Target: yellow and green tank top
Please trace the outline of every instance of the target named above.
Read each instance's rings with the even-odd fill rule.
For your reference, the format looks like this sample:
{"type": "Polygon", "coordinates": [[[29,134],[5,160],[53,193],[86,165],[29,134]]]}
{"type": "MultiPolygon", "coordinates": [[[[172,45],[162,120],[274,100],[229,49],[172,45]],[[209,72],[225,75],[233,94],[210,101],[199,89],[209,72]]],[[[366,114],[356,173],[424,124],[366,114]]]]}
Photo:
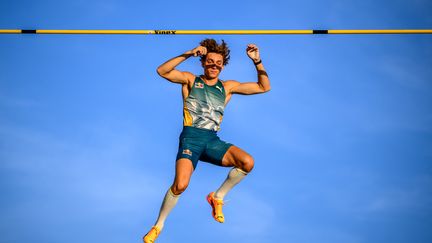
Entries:
{"type": "Polygon", "coordinates": [[[183,116],[184,126],[189,126],[216,131],[220,130],[220,124],[221,124],[224,112],[226,93],[222,82],[219,79],[216,84],[212,86],[206,84],[200,77],[196,77],[194,83],[190,92],[184,103],[183,116]]]}

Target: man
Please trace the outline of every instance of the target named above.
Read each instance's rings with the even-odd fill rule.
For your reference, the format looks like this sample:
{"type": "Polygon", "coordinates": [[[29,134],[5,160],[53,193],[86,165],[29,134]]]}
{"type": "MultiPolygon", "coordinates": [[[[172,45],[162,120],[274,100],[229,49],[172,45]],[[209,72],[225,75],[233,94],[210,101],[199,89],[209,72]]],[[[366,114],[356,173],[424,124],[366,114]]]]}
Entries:
{"type": "Polygon", "coordinates": [[[192,174],[199,160],[226,167],[233,167],[219,189],[207,195],[207,200],[212,208],[213,219],[221,223],[225,222],[222,210],[224,196],[253,169],[254,163],[252,156],[238,147],[221,140],[217,135],[224,112],[224,108],[234,94],[242,94],[247,95],[263,93],[270,90],[270,82],[260,58],[258,47],[253,44],[249,44],[246,49],[247,55],[252,59],[257,71],[258,81],[242,83],[232,80],[223,81],[218,78],[224,66],[228,64],[230,51],[224,41],[219,45],[214,39],[205,39],[195,48],[169,60],[158,67],[157,71],[160,76],[171,82],[181,84],[184,104],[183,114],[184,118],[184,126],[179,140],[179,148],[176,160],[176,171],[174,181],[164,197],[157,221],[143,239],[145,243],[153,243],[159,235],[164,225],[165,220],[178,201],[180,195],[187,188],[192,174]],[[189,72],[180,71],[175,68],[184,61],[193,56],[199,56],[204,71],[204,75],[196,76],[189,72]]]}

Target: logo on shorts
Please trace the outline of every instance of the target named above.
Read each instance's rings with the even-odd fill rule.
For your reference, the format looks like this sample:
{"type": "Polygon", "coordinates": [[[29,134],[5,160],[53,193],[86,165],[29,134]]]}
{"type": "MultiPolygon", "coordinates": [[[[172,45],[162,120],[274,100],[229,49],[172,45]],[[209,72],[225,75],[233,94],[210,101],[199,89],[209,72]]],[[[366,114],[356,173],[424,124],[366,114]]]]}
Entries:
{"type": "Polygon", "coordinates": [[[188,149],[184,149],[182,153],[182,154],[186,154],[187,155],[192,156],[192,151],[191,151],[188,149]]]}
{"type": "Polygon", "coordinates": [[[196,84],[195,82],[195,87],[198,88],[199,88],[203,89],[204,88],[204,84],[202,83],[197,82],[196,84]]]}

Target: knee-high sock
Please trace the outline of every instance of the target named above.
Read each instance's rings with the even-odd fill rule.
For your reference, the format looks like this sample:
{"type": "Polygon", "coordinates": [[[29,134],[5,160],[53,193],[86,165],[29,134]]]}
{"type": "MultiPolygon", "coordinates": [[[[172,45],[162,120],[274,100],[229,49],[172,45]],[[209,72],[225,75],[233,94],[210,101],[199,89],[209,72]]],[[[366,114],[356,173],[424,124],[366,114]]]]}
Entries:
{"type": "Polygon", "coordinates": [[[226,179],[221,186],[215,193],[215,198],[219,199],[223,199],[228,192],[244,178],[247,174],[248,173],[238,168],[233,168],[229,173],[226,179]]]}
{"type": "Polygon", "coordinates": [[[171,190],[171,188],[169,188],[165,196],[161,206],[158,218],[155,224],[161,231],[162,229],[165,221],[167,217],[171,211],[175,206],[180,196],[181,195],[175,195],[171,190]]]}

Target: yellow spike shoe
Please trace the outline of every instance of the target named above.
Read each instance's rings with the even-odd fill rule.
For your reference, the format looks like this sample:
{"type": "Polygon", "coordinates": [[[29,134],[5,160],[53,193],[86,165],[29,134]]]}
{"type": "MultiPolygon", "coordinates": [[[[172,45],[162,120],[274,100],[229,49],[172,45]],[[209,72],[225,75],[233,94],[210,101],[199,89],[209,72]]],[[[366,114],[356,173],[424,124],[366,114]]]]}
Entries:
{"type": "Polygon", "coordinates": [[[153,226],[151,229],[143,238],[144,243],[154,243],[157,238],[158,237],[160,233],[160,229],[156,226],[153,226]]]}
{"type": "Polygon", "coordinates": [[[214,192],[212,192],[207,196],[207,200],[208,202],[212,208],[212,215],[215,220],[220,223],[224,223],[224,216],[222,211],[223,201],[223,200],[216,199],[214,196],[214,192]]]}

